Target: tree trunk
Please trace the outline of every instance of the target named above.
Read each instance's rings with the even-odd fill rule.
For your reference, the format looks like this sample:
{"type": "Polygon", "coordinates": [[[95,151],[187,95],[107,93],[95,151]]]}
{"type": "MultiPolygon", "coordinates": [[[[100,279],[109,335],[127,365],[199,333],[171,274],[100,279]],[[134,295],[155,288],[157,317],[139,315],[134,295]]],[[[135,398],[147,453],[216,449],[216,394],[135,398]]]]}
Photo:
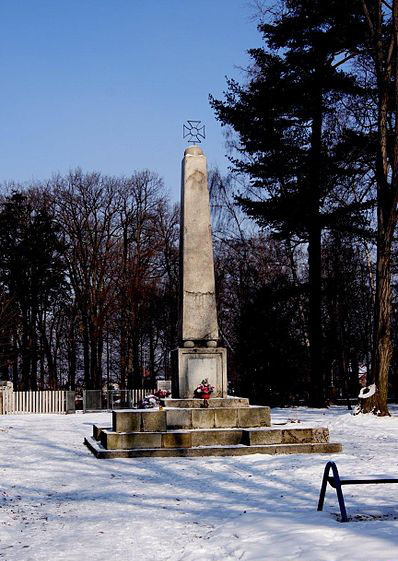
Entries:
{"type": "Polygon", "coordinates": [[[43,347],[47,362],[48,374],[48,383],[49,389],[54,390],[57,388],[56,360],[52,353],[52,349],[49,341],[45,332],[42,332],[42,341],[43,347]]]}
{"type": "Polygon", "coordinates": [[[82,312],[82,327],[83,349],[84,373],[84,383],[85,389],[92,389],[92,383],[90,375],[90,355],[89,340],[89,336],[88,323],[86,315],[82,312]]]}
{"type": "Polygon", "coordinates": [[[67,341],[68,348],[67,352],[68,360],[68,389],[74,391],[76,387],[76,382],[77,360],[77,350],[75,333],[74,326],[74,321],[72,324],[69,334],[68,343],[67,341]]]}
{"type": "MultiPolygon", "coordinates": [[[[44,366],[45,360],[45,355],[43,350],[41,350],[40,357],[40,370],[39,385],[39,389],[42,390],[44,389],[45,379],[45,364],[44,366]]],[[[43,343],[42,346],[43,348],[43,343]]]]}
{"type": "Polygon", "coordinates": [[[37,309],[36,304],[32,304],[31,317],[30,341],[31,345],[31,362],[30,389],[37,390],[37,365],[38,361],[37,344],[37,332],[36,328],[37,320],[37,309]]]}
{"type": "Polygon", "coordinates": [[[134,389],[132,388],[137,387],[139,386],[134,386],[134,361],[133,359],[134,347],[132,343],[132,338],[130,335],[128,339],[127,356],[127,389],[134,389]]]}
{"type": "Polygon", "coordinates": [[[96,385],[98,389],[102,389],[103,377],[103,367],[102,363],[103,357],[103,349],[104,345],[102,328],[97,331],[97,360],[96,381],[96,385]]]}
{"type": "Polygon", "coordinates": [[[13,351],[12,374],[12,380],[15,392],[16,391],[17,391],[19,387],[19,376],[18,359],[19,355],[18,346],[18,337],[16,332],[14,332],[13,335],[13,351]]]}
{"type": "Polygon", "coordinates": [[[391,326],[391,247],[397,220],[398,184],[398,49],[397,41],[398,33],[398,1],[394,0],[390,6],[392,18],[392,31],[390,37],[384,35],[385,31],[384,12],[381,0],[378,0],[373,22],[364,1],[363,5],[373,43],[377,80],[378,110],[378,131],[376,165],[377,199],[377,216],[378,220],[377,243],[376,292],[375,299],[371,380],[377,386],[375,395],[363,401],[361,409],[365,413],[370,411],[382,416],[389,415],[387,402],[388,392],[388,375],[392,355],[391,326]]]}
{"type": "Polygon", "coordinates": [[[310,180],[309,188],[310,188],[309,198],[311,202],[311,212],[309,232],[308,251],[309,279],[309,328],[310,350],[310,397],[309,404],[314,407],[325,407],[323,356],[322,350],[323,344],[321,308],[321,238],[320,211],[320,189],[322,130],[322,93],[320,89],[314,96],[314,116],[312,124],[310,164],[309,176],[310,180]]]}
{"type": "Polygon", "coordinates": [[[322,343],[321,300],[321,255],[320,228],[315,226],[310,232],[308,248],[309,262],[309,283],[310,287],[309,304],[309,326],[310,348],[310,378],[311,382],[310,393],[310,406],[315,407],[325,407],[324,382],[322,356],[322,343]]]}
{"type": "Polygon", "coordinates": [[[124,312],[122,309],[121,313],[120,328],[121,326],[120,333],[120,389],[126,389],[126,384],[128,363],[127,356],[128,358],[127,332],[127,321],[126,321],[124,312]]]}
{"type": "Polygon", "coordinates": [[[26,391],[30,389],[30,381],[29,377],[30,373],[30,346],[28,334],[29,330],[28,325],[26,313],[23,314],[22,327],[21,343],[22,365],[22,374],[21,378],[22,386],[22,390],[26,391]]]}
{"type": "Polygon", "coordinates": [[[93,324],[92,320],[90,320],[89,335],[90,339],[89,343],[90,349],[90,373],[91,389],[102,389],[98,385],[98,344],[97,337],[95,332],[96,330],[93,324]]]}
{"type": "Polygon", "coordinates": [[[136,329],[135,329],[132,336],[132,387],[137,388],[142,387],[142,382],[141,367],[139,351],[140,350],[139,339],[139,335],[136,329]]]}
{"type": "Polygon", "coordinates": [[[391,331],[391,247],[392,240],[391,228],[387,228],[387,232],[383,226],[383,221],[379,219],[376,285],[376,293],[374,319],[374,343],[371,374],[371,382],[376,384],[377,391],[375,395],[363,401],[362,412],[373,412],[382,416],[389,415],[387,402],[388,392],[388,375],[392,354],[391,331]]]}

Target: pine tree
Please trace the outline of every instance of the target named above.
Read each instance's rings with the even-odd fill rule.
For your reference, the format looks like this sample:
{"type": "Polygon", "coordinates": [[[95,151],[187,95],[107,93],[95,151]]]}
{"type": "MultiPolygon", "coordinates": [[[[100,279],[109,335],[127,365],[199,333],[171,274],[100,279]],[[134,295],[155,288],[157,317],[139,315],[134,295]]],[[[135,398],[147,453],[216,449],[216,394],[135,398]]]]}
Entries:
{"type": "MultiPolygon", "coordinates": [[[[59,233],[47,204],[35,198],[34,192],[28,195],[16,191],[2,201],[0,209],[0,279],[15,308],[21,327],[19,352],[22,360],[22,379],[19,385],[25,389],[37,389],[37,367],[39,351],[39,317],[42,312],[49,309],[51,303],[57,299],[65,284],[63,253],[63,248],[59,233]]],[[[55,372],[49,371],[50,385],[56,386],[57,381],[55,372]]],[[[43,338],[47,335],[42,333],[43,338]]]]}
{"type": "Polygon", "coordinates": [[[343,101],[363,94],[355,79],[346,69],[350,55],[345,54],[355,50],[363,29],[363,18],[358,6],[349,8],[350,3],[339,0],[329,2],[294,0],[280,3],[280,12],[259,26],[265,40],[265,48],[249,50],[253,61],[248,84],[242,86],[232,80],[228,80],[228,88],[223,101],[211,99],[211,104],[222,124],[230,126],[237,134],[237,156],[231,158],[235,171],[250,175],[252,191],[257,191],[257,197],[239,197],[239,202],[247,213],[282,237],[289,238],[294,235],[308,244],[309,296],[309,331],[311,362],[311,388],[310,401],[313,406],[324,406],[324,369],[322,357],[321,282],[321,236],[324,228],[351,228],[361,226],[360,205],[347,197],[344,203],[333,198],[336,190],[350,189],[362,173],[351,153],[354,143],[347,142],[348,135],[356,139],[357,133],[351,130],[349,118],[338,113],[343,101]]]}

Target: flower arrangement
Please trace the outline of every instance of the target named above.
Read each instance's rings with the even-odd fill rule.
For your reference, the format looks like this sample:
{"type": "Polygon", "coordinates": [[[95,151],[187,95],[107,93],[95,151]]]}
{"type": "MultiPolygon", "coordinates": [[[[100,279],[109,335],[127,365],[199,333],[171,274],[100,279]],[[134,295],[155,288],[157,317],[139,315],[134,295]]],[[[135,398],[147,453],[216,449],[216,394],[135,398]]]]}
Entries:
{"type": "Polygon", "coordinates": [[[209,383],[207,378],[206,378],[198,385],[194,391],[194,397],[198,398],[209,399],[211,394],[214,390],[214,386],[210,384],[209,383]]]}
{"type": "Polygon", "coordinates": [[[141,409],[150,409],[156,407],[158,404],[158,400],[156,396],[152,394],[144,397],[144,399],[138,404],[138,408],[141,409]]]}
{"type": "Polygon", "coordinates": [[[171,394],[171,392],[167,390],[162,389],[158,389],[153,395],[159,399],[163,399],[169,397],[171,394]]]}
{"type": "Polygon", "coordinates": [[[171,395],[171,391],[159,389],[153,394],[148,395],[139,403],[138,408],[141,409],[148,409],[157,407],[159,404],[160,400],[165,398],[171,395]]]}

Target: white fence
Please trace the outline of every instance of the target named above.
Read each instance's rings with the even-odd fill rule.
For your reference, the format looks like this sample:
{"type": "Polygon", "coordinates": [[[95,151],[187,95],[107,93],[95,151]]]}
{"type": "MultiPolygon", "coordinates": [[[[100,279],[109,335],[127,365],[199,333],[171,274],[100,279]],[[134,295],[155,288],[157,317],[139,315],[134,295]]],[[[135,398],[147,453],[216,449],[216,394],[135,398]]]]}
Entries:
{"type": "MultiPolygon", "coordinates": [[[[59,414],[74,413],[76,404],[74,391],[66,391],[62,390],[56,391],[12,391],[12,389],[4,389],[0,391],[0,414],[29,414],[33,413],[42,414],[48,413],[59,414]]],[[[83,390],[82,412],[132,408],[137,407],[146,395],[153,393],[156,389],[133,389],[131,390],[108,391],[96,390],[83,390]]]]}
{"type": "Polygon", "coordinates": [[[0,409],[0,414],[17,414],[40,413],[66,414],[66,392],[61,390],[57,391],[16,391],[2,390],[2,400],[0,398],[0,407],[2,402],[2,406],[0,409]]]}

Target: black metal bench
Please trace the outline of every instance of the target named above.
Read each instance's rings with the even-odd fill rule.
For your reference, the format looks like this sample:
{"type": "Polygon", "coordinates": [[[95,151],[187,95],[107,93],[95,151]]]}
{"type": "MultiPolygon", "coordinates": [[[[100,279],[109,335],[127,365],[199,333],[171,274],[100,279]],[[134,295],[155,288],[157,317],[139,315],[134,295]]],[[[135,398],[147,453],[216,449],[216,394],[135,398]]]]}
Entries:
{"type": "Polygon", "coordinates": [[[335,462],[329,461],[326,465],[324,471],[322,482],[317,510],[322,512],[328,482],[336,491],[340,509],[342,522],[347,522],[348,520],[342,488],[342,486],[347,485],[379,484],[398,483],[398,478],[391,478],[379,476],[370,477],[366,479],[344,478],[340,478],[335,462]],[[333,474],[333,476],[329,475],[331,469],[333,474]]]}

